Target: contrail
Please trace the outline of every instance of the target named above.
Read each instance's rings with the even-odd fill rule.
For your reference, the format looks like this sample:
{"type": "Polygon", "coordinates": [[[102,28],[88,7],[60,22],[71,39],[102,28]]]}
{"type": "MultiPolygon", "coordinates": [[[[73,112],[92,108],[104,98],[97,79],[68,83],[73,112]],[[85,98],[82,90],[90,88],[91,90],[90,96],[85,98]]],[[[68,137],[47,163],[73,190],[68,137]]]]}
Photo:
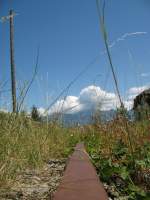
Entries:
{"type": "Polygon", "coordinates": [[[124,40],[128,37],[132,36],[139,35],[147,34],[147,32],[134,32],[130,33],[126,33],[116,40],[118,41],[116,42],[124,40]]]}
{"type": "MultiPolygon", "coordinates": [[[[112,48],[116,45],[118,44],[116,43],[118,43],[125,40],[125,39],[129,37],[143,35],[148,34],[148,32],[142,32],[138,31],[140,32],[136,32],[126,33],[124,34],[120,37],[119,37],[114,41],[109,44],[109,48],[111,49],[112,48]]],[[[107,51],[103,51],[99,54],[105,54],[106,52],[107,51]]]]}

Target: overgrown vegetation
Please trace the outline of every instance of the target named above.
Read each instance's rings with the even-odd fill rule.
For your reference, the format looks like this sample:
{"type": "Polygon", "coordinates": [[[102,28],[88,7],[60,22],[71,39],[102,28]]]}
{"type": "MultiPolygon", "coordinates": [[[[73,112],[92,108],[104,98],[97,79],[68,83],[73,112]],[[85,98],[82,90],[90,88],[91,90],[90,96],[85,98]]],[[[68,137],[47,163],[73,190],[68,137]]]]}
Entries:
{"type": "Polygon", "coordinates": [[[121,196],[127,196],[131,199],[150,199],[150,189],[149,185],[150,181],[150,143],[149,130],[150,126],[148,121],[140,122],[131,122],[127,121],[129,130],[132,137],[132,142],[133,152],[131,152],[131,147],[129,142],[125,124],[122,118],[106,123],[108,124],[95,123],[91,125],[69,128],[63,127],[56,123],[46,123],[36,122],[24,115],[17,116],[14,114],[7,114],[1,113],[0,118],[0,187],[10,187],[14,182],[18,173],[26,169],[34,168],[34,169],[42,167],[50,158],[65,158],[70,155],[76,143],[83,140],[85,144],[92,161],[96,168],[101,180],[109,185],[113,185],[120,195],[121,196]]]}
{"type": "Polygon", "coordinates": [[[150,181],[150,138],[148,134],[149,132],[149,122],[128,122],[128,126],[132,139],[132,150],[128,139],[128,135],[126,131],[126,125],[124,124],[124,120],[121,119],[102,126],[96,127],[93,137],[89,138],[86,142],[88,151],[100,177],[103,182],[113,187],[117,194],[109,194],[113,199],[118,197],[117,195],[121,196],[125,196],[129,199],[140,199],[138,200],[146,199],[150,199],[150,189],[149,185],[150,181]]]}
{"type": "Polygon", "coordinates": [[[0,116],[0,187],[11,186],[15,180],[17,174],[21,171],[28,168],[40,168],[48,159],[53,158],[61,158],[66,157],[72,152],[72,148],[75,144],[78,137],[76,134],[76,139],[72,139],[72,135],[69,130],[58,125],[49,123],[49,124],[44,123],[36,122],[29,118],[23,115],[19,116],[12,114],[7,114],[1,113],[0,116]]]}

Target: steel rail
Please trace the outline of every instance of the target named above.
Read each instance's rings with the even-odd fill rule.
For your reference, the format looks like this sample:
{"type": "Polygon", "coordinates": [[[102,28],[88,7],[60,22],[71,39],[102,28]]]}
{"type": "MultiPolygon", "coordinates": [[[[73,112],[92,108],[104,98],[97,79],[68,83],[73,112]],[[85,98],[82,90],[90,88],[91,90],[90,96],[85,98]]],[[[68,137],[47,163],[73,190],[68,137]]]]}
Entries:
{"type": "Polygon", "coordinates": [[[62,180],[55,194],[54,195],[54,200],[108,200],[108,197],[103,187],[102,183],[101,183],[94,167],[91,162],[88,154],[85,150],[84,145],[83,143],[80,143],[76,145],[74,153],[72,155],[69,160],[62,180]]]}

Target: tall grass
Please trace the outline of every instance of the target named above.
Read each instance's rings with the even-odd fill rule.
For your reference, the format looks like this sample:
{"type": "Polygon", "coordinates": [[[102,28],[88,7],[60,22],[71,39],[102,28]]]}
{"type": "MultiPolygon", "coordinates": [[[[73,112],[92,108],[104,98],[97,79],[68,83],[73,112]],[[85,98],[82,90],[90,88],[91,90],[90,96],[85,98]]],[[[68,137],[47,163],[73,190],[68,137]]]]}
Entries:
{"type": "MultiPolygon", "coordinates": [[[[50,124],[35,122],[29,119],[24,116],[19,116],[12,114],[1,114],[0,117],[0,186],[9,185],[15,178],[17,173],[27,168],[38,168],[43,166],[43,164],[51,158],[67,157],[70,153],[73,147],[77,141],[72,139],[74,137],[71,131],[56,124],[48,123],[50,124]]],[[[77,140],[77,134],[76,137],[77,140]]]]}
{"type": "Polygon", "coordinates": [[[134,166],[135,164],[135,162],[133,150],[133,143],[132,138],[133,136],[131,130],[128,125],[128,121],[126,119],[125,113],[126,114],[124,103],[122,100],[119,89],[119,85],[118,82],[114,68],[112,58],[109,47],[108,39],[108,35],[105,22],[105,0],[104,1],[102,6],[101,5],[102,1],[100,0],[96,0],[97,9],[98,13],[99,21],[102,35],[105,46],[106,51],[106,55],[107,55],[110,66],[110,67],[114,81],[115,85],[116,92],[120,103],[120,109],[122,112],[121,114],[123,118],[122,118],[123,120],[125,131],[126,129],[125,134],[127,135],[128,141],[130,148],[130,152],[132,156],[133,164],[134,166]],[[102,9],[100,8],[102,7],[102,9]]]}
{"type": "MultiPolygon", "coordinates": [[[[0,188],[11,187],[16,180],[17,175],[21,172],[27,169],[41,169],[50,158],[67,158],[71,153],[76,143],[81,141],[85,143],[88,152],[100,175],[100,177],[109,179],[110,175],[106,172],[111,169],[114,164],[118,163],[120,169],[125,163],[131,166],[130,153],[130,146],[128,140],[128,136],[126,133],[126,128],[123,119],[118,119],[105,123],[97,122],[92,125],[88,125],[75,127],[71,127],[67,128],[55,123],[36,122],[23,115],[7,114],[0,113],[0,188]],[[124,150],[124,146],[126,150],[124,156],[117,160],[115,156],[124,150]],[[106,168],[106,161],[111,161],[112,164],[106,168]]],[[[145,165],[143,169],[147,166],[148,160],[147,156],[149,152],[146,150],[140,152],[139,149],[144,149],[144,141],[150,140],[148,135],[149,125],[148,121],[143,121],[139,122],[128,122],[128,126],[132,132],[133,152],[139,164],[145,159],[145,165]]],[[[134,172],[139,169],[138,165],[134,172]]],[[[131,171],[133,172],[133,167],[131,171]]]]}

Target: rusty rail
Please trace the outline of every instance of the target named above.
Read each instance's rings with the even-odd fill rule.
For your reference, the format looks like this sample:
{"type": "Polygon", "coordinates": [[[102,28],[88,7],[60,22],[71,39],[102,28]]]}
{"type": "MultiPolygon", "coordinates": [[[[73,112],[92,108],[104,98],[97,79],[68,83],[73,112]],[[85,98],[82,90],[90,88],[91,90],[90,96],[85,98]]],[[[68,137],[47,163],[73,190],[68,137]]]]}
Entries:
{"type": "Polygon", "coordinates": [[[82,143],[79,144],[78,143],[73,154],[70,158],[62,180],[59,187],[54,196],[54,200],[108,200],[108,197],[96,173],[96,171],[94,167],[90,161],[89,157],[82,143]]]}

